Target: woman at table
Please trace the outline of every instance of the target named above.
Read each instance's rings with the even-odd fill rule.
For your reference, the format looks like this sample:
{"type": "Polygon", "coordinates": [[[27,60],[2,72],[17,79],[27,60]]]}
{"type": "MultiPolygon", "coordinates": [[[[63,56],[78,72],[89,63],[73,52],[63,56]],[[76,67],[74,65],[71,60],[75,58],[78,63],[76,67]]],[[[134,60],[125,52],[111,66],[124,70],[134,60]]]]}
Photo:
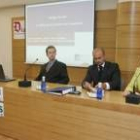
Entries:
{"type": "Polygon", "coordinates": [[[127,86],[124,92],[123,91],[123,96],[125,96],[133,92],[133,88],[135,87],[135,91],[136,93],[140,93],[140,67],[138,67],[135,72],[131,80],[127,86]]]}

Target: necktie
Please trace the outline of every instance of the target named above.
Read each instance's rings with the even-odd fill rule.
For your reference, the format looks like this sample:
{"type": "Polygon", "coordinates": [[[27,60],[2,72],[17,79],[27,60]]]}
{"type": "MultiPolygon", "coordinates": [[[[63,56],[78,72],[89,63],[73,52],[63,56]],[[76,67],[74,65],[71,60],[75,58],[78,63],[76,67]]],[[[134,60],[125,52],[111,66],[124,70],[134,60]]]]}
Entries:
{"type": "Polygon", "coordinates": [[[49,71],[52,65],[51,61],[50,63],[49,61],[46,68],[47,73],[49,71]]]}
{"type": "Polygon", "coordinates": [[[100,64],[98,67],[98,70],[99,82],[101,82],[102,76],[103,68],[100,64]]]}

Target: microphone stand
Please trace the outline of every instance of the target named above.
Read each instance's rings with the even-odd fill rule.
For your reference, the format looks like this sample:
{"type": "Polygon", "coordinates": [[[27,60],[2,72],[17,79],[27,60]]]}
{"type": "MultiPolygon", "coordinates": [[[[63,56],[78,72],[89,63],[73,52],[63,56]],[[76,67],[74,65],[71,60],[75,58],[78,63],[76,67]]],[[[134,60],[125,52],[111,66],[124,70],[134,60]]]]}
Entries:
{"type": "MultiPolygon", "coordinates": [[[[24,80],[18,82],[18,86],[21,87],[31,87],[31,81],[28,81],[27,78],[27,74],[28,70],[33,66],[31,65],[25,70],[24,76],[24,80]]],[[[32,63],[33,64],[35,64],[38,60],[38,58],[32,63]]]]}

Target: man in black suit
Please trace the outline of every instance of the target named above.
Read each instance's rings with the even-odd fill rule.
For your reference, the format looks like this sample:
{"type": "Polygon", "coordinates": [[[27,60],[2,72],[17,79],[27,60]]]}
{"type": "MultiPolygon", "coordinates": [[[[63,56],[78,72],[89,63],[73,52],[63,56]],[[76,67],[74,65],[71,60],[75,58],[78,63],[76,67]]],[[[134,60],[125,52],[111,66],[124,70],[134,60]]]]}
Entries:
{"type": "Polygon", "coordinates": [[[93,87],[97,87],[98,83],[101,82],[102,84],[102,88],[105,90],[120,90],[121,84],[120,72],[118,64],[116,63],[107,62],[105,59],[105,53],[104,49],[100,48],[96,48],[93,53],[94,61],[95,63],[93,65],[89,66],[86,77],[85,78],[82,83],[83,88],[84,88],[90,91],[93,91],[93,87]]]}
{"type": "Polygon", "coordinates": [[[45,76],[47,82],[55,83],[59,83],[66,84],[69,82],[69,78],[68,76],[66,64],[63,63],[57,60],[56,59],[56,48],[53,46],[48,46],[46,49],[46,54],[49,60],[49,62],[44,64],[41,68],[40,72],[37,78],[35,79],[37,80],[41,80],[43,75],[44,76],[45,76]]]}

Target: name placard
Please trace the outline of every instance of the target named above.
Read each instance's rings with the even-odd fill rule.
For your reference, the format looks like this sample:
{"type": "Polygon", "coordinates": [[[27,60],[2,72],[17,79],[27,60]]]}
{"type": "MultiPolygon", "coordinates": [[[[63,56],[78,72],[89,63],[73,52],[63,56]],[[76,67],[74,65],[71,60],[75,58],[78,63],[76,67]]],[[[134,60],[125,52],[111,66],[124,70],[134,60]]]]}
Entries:
{"type": "Polygon", "coordinates": [[[0,87],[0,117],[4,117],[4,104],[3,91],[3,87],[0,87]]]}
{"type": "Polygon", "coordinates": [[[0,102],[0,117],[4,117],[4,103],[0,102]]]}
{"type": "Polygon", "coordinates": [[[4,88],[0,87],[0,102],[3,102],[4,101],[3,94],[3,89],[4,88]]]}

